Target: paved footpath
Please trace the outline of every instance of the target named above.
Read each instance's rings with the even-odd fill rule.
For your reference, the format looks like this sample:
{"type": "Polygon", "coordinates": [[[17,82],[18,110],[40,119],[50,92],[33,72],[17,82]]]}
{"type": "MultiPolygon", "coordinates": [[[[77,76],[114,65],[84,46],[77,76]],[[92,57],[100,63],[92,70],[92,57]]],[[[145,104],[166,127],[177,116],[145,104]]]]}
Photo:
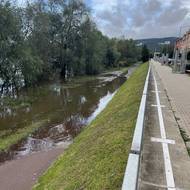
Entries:
{"type": "Polygon", "coordinates": [[[36,182],[39,176],[41,176],[45,171],[51,164],[64,150],[63,148],[54,148],[54,149],[31,154],[31,155],[23,157],[19,159],[11,161],[9,161],[1,165],[0,166],[0,190],[28,190],[32,189],[32,187],[36,182]]]}
{"type": "Polygon", "coordinates": [[[181,128],[184,129],[188,136],[190,137],[190,75],[188,74],[180,74],[172,73],[172,69],[168,66],[163,65],[163,67],[160,63],[156,62],[153,62],[153,65],[160,78],[161,78],[168,95],[171,102],[172,108],[175,113],[175,115],[178,119],[178,122],[181,128]]]}
{"type": "MultiPolygon", "coordinates": [[[[155,62],[152,66],[149,83],[147,101],[145,117],[145,130],[143,140],[143,147],[141,159],[140,171],[138,183],[138,189],[143,190],[190,190],[190,158],[188,154],[183,140],[179,130],[179,127],[173,112],[172,107],[165,90],[165,80],[167,80],[168,90],[169,88],[169,84],[172,84],[172,75],[171,78],[167,75],[172,74],[170,69],[164,66],[156,65],[155,62]],[[166,77],[167,79],[164,78],[160,79],[160,73],[166,77]]],[[[176,86],[177,82],[174,81],[173,88],[176,86]]],[[[178,89],[176,88],[170,93],[173,93],[178,89]]],[[[176,78],[176,81],[180,82],[176,78]]],[[[174,98],[174,95],[171,97],[174,98]]],[[[189,82],[190,84],[190,77],[189,82]]]]}

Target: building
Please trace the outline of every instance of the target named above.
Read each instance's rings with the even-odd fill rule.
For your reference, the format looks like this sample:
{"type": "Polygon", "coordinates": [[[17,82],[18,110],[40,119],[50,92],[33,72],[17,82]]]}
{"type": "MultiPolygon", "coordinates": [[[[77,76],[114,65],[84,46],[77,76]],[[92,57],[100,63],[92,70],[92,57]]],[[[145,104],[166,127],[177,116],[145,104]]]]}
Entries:
{"type": "Polygon", "coordinates": [[[175,53],[174,64],[174,69],[173,67],[174,72],[185,73],[186,69],[187,69],[187,65],[189,65],[190,63],[190,29],[183,37],[178,39],[175,44],[175,48],[174,55],[175,53]]]}

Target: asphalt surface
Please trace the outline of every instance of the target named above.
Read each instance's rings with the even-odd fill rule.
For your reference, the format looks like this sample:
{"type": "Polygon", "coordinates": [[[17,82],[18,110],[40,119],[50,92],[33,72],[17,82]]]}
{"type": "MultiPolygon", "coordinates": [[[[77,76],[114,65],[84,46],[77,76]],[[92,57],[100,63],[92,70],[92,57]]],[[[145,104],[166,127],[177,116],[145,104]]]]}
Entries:
{"type": "Polygon", "coordinates": [[[145,131],[143,141],[143,149],[141,157],[141,165],[139,179],[139,185],[138,189],[143,190],[162,190],[166,189],[171,190],[190,190],[190,158],[187,152],[185,144],[180,133],[179,127],[175,117],[172,109],[170,100],[162,80],[157,73],[156,67],[153,66],[150,78],[148,92],[145,120],[145,131]],[[154,76],[156,81],[156,85],[155,85],[154,76]],[[157,93],[155,86],[157,86],[157,93]],[[157,100],[158,97],[159,103],[157,100]],[[159,107],[158,102],[160,105],[159,107]]]}

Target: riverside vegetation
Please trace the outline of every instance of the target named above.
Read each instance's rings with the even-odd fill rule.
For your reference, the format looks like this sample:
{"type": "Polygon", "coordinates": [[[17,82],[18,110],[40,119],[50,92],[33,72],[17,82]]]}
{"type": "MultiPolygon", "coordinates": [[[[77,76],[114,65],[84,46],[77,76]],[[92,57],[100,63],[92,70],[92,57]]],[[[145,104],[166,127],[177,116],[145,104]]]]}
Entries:
{"type": "Polygon", "coordinates": [[[137,47],[133,40],[122,39],[111,39],[104,35],[97,29],[96,24],[92,21],[89,8],[82,1],[74,0],[52,0],[26,1],[26,5],[19,7],[14,1],[4,0],[0,2],[0,88],[1,94],[10,91],[18,94],[20,88],[32,86],[37,84],[42,81],[47,81],[56,78],[61,77],[66,80],[74,76],[89,75],[97,74],[103,71],[104,69],[133,64],[141,59],[141,47],[137,47]]]}

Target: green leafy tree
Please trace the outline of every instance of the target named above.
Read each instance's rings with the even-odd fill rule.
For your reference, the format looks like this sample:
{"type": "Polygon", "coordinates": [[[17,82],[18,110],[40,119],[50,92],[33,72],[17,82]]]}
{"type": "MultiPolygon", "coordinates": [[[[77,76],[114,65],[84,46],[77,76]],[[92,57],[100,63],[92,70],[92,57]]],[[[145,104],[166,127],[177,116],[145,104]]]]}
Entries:
{"type": "Polygon", "coordinates": [[[104,38],[101,32],[97,31],[94,25],[95,24],[90,24],[90,27],[89,32],[86,37],[85,51],[84,56],[85,62],[85,66],[86,74],[96,74],[100,73],[103,69],[103,61],[105,57],[106,45],[104,39],[104,38]]]}
{"type": "Polygon", "coordinates": [[[118,41],[117,45],[118,51],[119,51],[121,55],[120,60],[120,65],[125,65],[127,66],[133,64],[137,62],[139,57],[139,50],[137,46],[136,45],[135,41],[131,39],[127,40],[128,39],[122,39],[118,41]]]}
{"type": "Polygon", "coordinates": [[[78,60],[76,59],[75,58],[75,54],[77,50],[76,48],[77,46],[77,41],[80,37],[79,35],[80,33],[81,25],[83,21],[88,12],[85,5],[80,1],[74,0],[70,0],[72,1],[54,1],[54,7],[60,11],[54,12],[58,20],[56,23],[55,27],[57,32],[56,35],[55,42],[57,45],[59,53],[58,56],[58,60],[61,71],[61,74],[63,78],[65,78],[71,73],[73,69],[71,64],[73,60],[78,60]]]}
{"type": "Polygon", "coordinates": [[[4,3],[0,3],[0,18],[1,16],[0,23],[0,77],[2,81],[1,88],[2,92],[4,88],[8,89],[10,87],[18,91],[19,88],[25,85],[32,84],[37,81],[35,80],[32,79],[36,78],[39,73],[40,62],[38,58],[31,53],[31,48],[26,45],[24,38],[22,27],[22,21],[19,9],[12,7],[10,3],[7,1],[4,3]],[[26,69],[29,68],[31,69],[26,69]]]}
{"type": "Polygon", "coordinates": [[[170,59],[171,58],[173,57],[174,45],[168,44],[163,44],[165,45],[161,45],[161,52],[166,55],[167,54],[168,54],[170,59]]]}
{"type": "Polygon", "coordinates": [[[143,62],[147,62],[149,60],[150,54],[149,56],[149,51],[146,45],[143,45],[142,50],[142,60],[143,62]]]}
{"type": "Polygon", "coordinates": [[[119,51],[117,49],[117,41],[114,39],[107,39],[107,48],[106,52],[105,65],[107,67],[116,67],[118,66],[118,62],[121,55],[119,51]]]}
{"type": "Polygon", "coordinates": [[[3,82],[2,81],[1,90],[2,92],[5,86],[6,88],[14,86],[17,89],[20,84],[19,83],[19,82],[22,77],[20,71],[20,48],[22,45],[21,26],[20,18],[19,17],[15,9],[11,7],[10,3],[8,1],[4,3],[2,1],[0,4],[0,56],[0,77],[3,82]]]}

